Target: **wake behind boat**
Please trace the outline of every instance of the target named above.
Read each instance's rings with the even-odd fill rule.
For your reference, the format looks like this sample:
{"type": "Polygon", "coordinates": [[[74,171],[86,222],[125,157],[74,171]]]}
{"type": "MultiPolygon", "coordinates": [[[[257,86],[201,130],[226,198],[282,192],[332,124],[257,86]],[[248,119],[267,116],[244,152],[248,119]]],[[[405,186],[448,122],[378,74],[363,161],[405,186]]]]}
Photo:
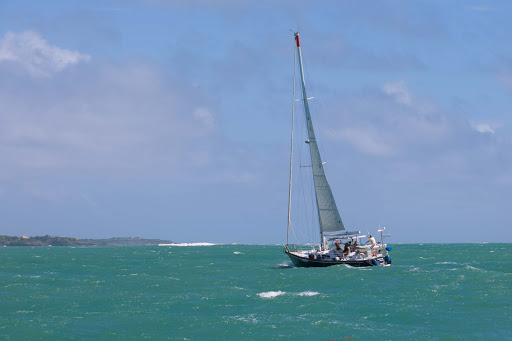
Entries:
{"type": "MultiPolygon", "coordinates": [[[[305,85],[302,58],[298,32],[295,32],[295,37],[300,76],[303,103],[305,115],[308,140],[305,141],[309,146],[315,196],[316,209],[319,222],[320,236],[320,245],[303,250],[289,244],[289,233],[291,225],[291,205],[293,150],[294,110],[292,110],[292,128],[291,139],[289,197],[288,214],[287,241],[284,252],[288,255],[295,266],[300,267],[321,267],[342,264],[358,267],[375,266],[391,266],[391,259],[388,253],[392,248],[383,243],[383,232],[385,228],[378,230],[381,235],[381,242],[377,243],[372,235],[362,235],[360,231],[347,231],[342,221],[331,190],[327,180],[317,143],[311,118],[305,85]],[[370,245],[361,245],[365,238],[370,245]]],[[[295,104],[295,70],[294,73],[294,90],[293,101],[295,104]]]]}

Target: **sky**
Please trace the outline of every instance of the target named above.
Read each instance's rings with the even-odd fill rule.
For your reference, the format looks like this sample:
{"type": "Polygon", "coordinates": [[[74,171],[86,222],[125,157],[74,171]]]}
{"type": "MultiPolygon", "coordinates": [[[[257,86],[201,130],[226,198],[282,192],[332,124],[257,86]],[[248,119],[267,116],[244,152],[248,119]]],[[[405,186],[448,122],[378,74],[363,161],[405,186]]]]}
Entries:
{"type": "MultiPolygon", "coordinates": [[[[292,1],[196,0],[54,1],[2,0],[0,4],[0,235],[51,235],[90,238],[133,236],[188,242],[282,244],[286,242],[290,134],[294,48],[293,30],[300,32],[311,109],[327,175],[346,228],[374,233],[383,224],[391,235],[388,243],[473,242],[512,242],[512,29],[510,1],[379,0],[369,1],[292,1]]],[[[292,221],[297,230],[304,222],[292,221]]]]}

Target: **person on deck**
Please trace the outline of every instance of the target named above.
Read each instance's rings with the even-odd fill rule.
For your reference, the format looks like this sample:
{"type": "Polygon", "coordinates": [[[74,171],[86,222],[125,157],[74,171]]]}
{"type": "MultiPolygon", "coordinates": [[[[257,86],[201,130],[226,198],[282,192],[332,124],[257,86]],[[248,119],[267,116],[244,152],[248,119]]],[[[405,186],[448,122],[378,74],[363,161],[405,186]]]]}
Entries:
{"type": "Polygon", "coordinates": [[[350,252],[351,251],[350,246],[350,242],[346,242],[348,243],[345,243],[344,249],[342,255],[342,256],[344,259],[346,255],[347,257],[350,252]]]}
{"type": "Polygon", "coordinates": [[[336,250],[341,251],[341,247],[338,240],[336,238],[335,243],[336,250]]]}
{"type": "Polygon", "coordinates": [[[368,239],[367,243],[370,242],[371,242],[371,248],[373,249],[376,244],[375,238],[373,237],[371,236],[373,235],[369,235],[369,241],[368,239]]]}

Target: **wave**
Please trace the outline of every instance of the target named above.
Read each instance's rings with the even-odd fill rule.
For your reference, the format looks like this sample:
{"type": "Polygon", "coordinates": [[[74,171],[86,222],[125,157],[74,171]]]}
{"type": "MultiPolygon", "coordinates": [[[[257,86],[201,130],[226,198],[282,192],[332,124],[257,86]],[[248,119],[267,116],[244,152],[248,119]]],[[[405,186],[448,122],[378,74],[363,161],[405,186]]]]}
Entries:
{"type": "Polygon", "coordinates": [[[304,292],[299,293],[296,295],[301,296],[315,296],[320,294],[318,292],[310,291],[306,291],[304,292]]]}
{"type": "Polygon", "coordinates": [[[273,268],[277,269],[292,268],[294,268],[294,265],[291,263],[280,263],[282,264],[278,264],[273,268]]]}
{"type": "Polygon", "coordinates": [[[264,292],[256,294],[262,298],[274,298],[278,296],[286,294],[286,292],[280,291],[271,291],[267,292],[264,292]]]}
{"type": "Polygon", "coordinates": [[[237,254],[245,254],[243,252],[235,251],[232,253],[237,254]]]}
{"type": "Polygon", "coordinates": [[[470,270],[474,270],[480,272],[487,272],[487,270],[480,268],[474,267],[470,265],[465,265],[465,269],[470,270]]]}
{"type": "Polygon", "coordinates": [[[209,243],[171,243],[169,244],[158,244],[158,246],[175,246],[180,247],[197,246],[212,246],[217,244],[209,243]]]}
{"type": "Polygon", "coordinates": [[[306,291],[298,293],[289,293],[282,291],[271,291],[267,292],[264,292],[256,294],[262,298],[275,298],[275,297],[287,294],[291,295],[300,296],[314,296],[319,295],[319,293],[314,291],[306,291]]]}

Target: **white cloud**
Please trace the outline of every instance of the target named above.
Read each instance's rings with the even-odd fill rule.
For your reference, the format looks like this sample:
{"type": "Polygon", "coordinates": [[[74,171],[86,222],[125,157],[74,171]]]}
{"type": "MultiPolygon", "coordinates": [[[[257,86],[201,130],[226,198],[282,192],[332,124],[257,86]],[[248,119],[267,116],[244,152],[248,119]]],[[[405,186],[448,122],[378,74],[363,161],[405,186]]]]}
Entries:
{"type": "Polygon", "coordinates": [[[11,62],[20,66],[33,77],[48,77],[69,67],[80,62],[85,62],[90,60],[90,56],[82,54],[78,52],[64,49],[50,45],[37,32],[31,31],[27,31],[19,34],[8,32],[2,38],[0,38],[0,63],[5,62],[11,62]]]}
{"type": "Polygon", "coordinates": [[[487,133],[494,134],[495,132],[494,127],[493,129],[489,123],[479,123],[471,122],[471,126],[477,131],[481,133],[487,133]]]}
{"type": "MultiPolygon", "coordinates": [[[[84,70],[77,69],[72,77],[55,77],[42,87],[28,79],[17,78],[16,86],[8,86],[9,79],[0,82],[0,100],[3,104],[0,110],[0,158],[12,171],[44,169],[112,171],[142,169],[165,165],[170,168],[181,157],[184,164],[200,149],[191,142],[197,143],[213,132],[212,128],[197,120],[195,112],[201,108],[201,120],[213,120],[211,112],[208,117],[201,95],[177,84],[167,84],[156,68],[143,64],[126,64],[121,66],[107,65],[91,65],[84,70]],[[187,153],[182,152],[187,143],[191,144],[187,153]],[[76,77],[82,79],[80,83],[75,82],[76,77]]],[[[202,153],[209,150],[201,149],[202,153]]]]}
{"type": "Polygon", "coordinates": [[[393,95],[395,99],[398,103],[409,105],[412,103],[412,97],[410,92],[407,87],[405,80],[401,80],[397,82],[392,82],[384,84],[382,88],[385,93],[389,95],[393,95]]]}
{"type": "Polygon", "coordinates": [[[509,153],[511,140],[506,129],[497,130],[501,123],[486,121],[472,122],[461,116],[444,111],[433,102],[410,92],[403,81],[386,83],[377,91],[369,89],[342,99],[338,105],[330,110],[333,114],[333,133],[328,135],[349,145],[345,151],[349,152],[353,151],[360,157],[370,160],[376,156],[381,157],[379,162],[389,168],[390,174],[396,174],[398,179],[409,178],[415,181],[422,181],[426,179],[460,181],[484,177],[490,181],[497,181],[510,172],[511,163],[509,153]]]}
{"type": "Polygon", "coordinates": [[[0,171],[0,180],[36,174],[65,174],[82,173],[118,177],[172,176],[180,180],[191,179],[212,182],[247,182],[255,179],[249,167],[252,158],[244,153],[235,152],[218,129],[216,103],[207,91],[175,78],[169,77],[157,66],[143,63],[123,63],[119,65],[89,63],[73,69],[71,74],[56,74],[47,82],[42,83],[14,74],[0,79],[0,164],[4,165],[0,171]],[[228,178],[223,173],[228,169],[233,174],[228,178]]]}
{"type": "Polygon", "coordinates": [[[342,114],[337,116],[339,129],[335,129],[334,138],[346,141],[365,154],[388,157],[403,156],[413,152],[417,147],[423,150],[428,149],[434,151],[449,143],[453,143],[465,122],[458,122],[458,118],[443,114],[441,110],[432,102],[413,95],[407,87],[404,80],[396,82],[388,82],[381,86],[380,91],[372,90],[347,98],[341,109],[333,109],[342,114]]]}
{"type": "Polygon", "coordinates": [[[195,109],[193,114],[195,118],[201,122],[204,127],[209,128],[213,128],[215,123],[214,117],[208,108],[200,107],[195,109]]]}

